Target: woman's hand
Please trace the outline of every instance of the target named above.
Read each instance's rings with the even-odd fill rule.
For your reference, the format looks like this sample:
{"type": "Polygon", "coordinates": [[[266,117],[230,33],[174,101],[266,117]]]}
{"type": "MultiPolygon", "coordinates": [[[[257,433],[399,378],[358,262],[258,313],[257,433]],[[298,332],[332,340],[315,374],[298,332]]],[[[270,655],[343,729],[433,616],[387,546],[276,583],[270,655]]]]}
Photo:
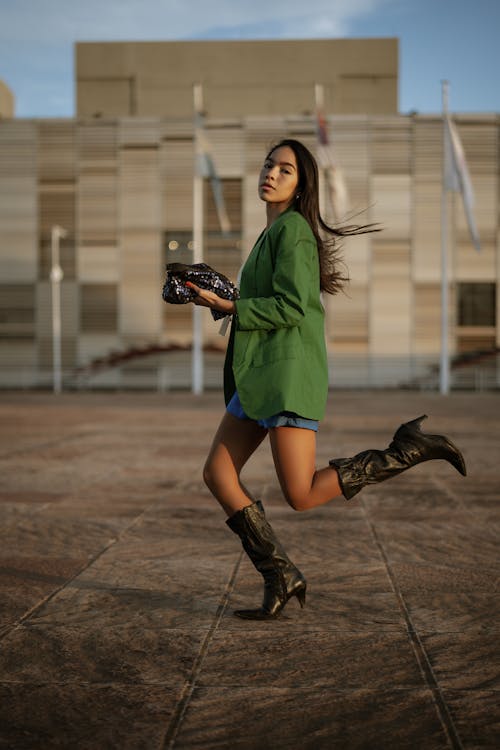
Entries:
{"type": "Polygon", "coordinates": [[[202,289],[191,282],[186,282],[186,286],[192,289],[197,295],[193,302],[196,305],[203,306],[227,314],[234,314],[236,311],[236,307],[233,301],[223,299],[213,292],[202,289]]]}

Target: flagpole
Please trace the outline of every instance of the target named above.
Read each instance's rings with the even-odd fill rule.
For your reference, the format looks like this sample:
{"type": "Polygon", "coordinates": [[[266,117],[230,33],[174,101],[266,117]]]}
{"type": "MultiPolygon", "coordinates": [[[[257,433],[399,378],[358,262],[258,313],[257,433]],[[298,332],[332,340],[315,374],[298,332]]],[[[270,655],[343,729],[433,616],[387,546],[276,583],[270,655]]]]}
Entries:
{"type": "Polygon", "coordinates": [[[61,226],[53,225],[51,231],[51,269],[50,273],[51,289],[52,323],[53,375],[53,389],[54,393],[60,393],[62,389],[61,354],[61,337],[62,333],[61,316],[61,282],[63,278],[63,272],[60,263],[60,239],[66,236],[67,232],[61,226]]]}
{"type": "MultiPolygon", "coordinates": [[[[194,117],[194,156],[193,193],[193,263],[203,263],[203,179],[201,166],[202,154],[201,134],[203,105],[202,98],[202,84],[194,84],[193,89],[194,117]]],[[[202,307],[194,305],[193,310],[192,351],[192,392],[197,395],[203,393],[203,328],[202,307]]]]}
{"type": "Polygon", "coordinates": [[[448,396],[450,388],[449,337],[449,313],[448,308],[449,304],[448,295],[449,288],[448,281],[448,189],[447,182],[450,171],[450,150],[448,142],[448,138],[446,118],[448,114],[449,82],[443,79],[442,84],[442,146],[443,150],[442,163],[441,224],[441,341],[440,364],[440,393],[448,396]]]}

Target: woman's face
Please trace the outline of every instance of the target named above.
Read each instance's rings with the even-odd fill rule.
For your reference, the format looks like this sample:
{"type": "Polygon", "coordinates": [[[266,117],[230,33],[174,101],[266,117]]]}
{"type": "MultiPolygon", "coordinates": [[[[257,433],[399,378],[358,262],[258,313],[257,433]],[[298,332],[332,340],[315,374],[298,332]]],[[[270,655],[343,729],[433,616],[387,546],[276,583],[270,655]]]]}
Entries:
{"type": "Polygon", "coordinates": [[[288,146],[281,146],[271,152],[264,163],[259,176],[259,197],[267,203],[279,206],[284,211],[295,200],[299,179],[296,157],[292,149],[288,146]]]}

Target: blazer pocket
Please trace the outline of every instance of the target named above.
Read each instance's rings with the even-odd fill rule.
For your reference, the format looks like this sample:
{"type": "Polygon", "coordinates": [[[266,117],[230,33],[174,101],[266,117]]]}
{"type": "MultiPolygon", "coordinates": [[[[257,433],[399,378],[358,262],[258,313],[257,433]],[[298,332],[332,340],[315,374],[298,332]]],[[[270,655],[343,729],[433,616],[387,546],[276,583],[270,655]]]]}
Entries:
{"type": "Polygon", "coordinates": [[[257,352],[254,355],[252,359],[252,367],[260,367],[280,361],[295,359],[297,359],[297,352],[293,349],[283,349],[281,350],[273,350],[257,352]]]}
{"type": "Polygon", "coordinates": [[[281,329],[270,334],[266,334],[259,342],[251,342],[258,345],[252,348],[251,361],[252,367],[259,367],[280,361],[300,358],[303,354],[303,344],[298,329],[293,328],[291,329],[281,329]]]}

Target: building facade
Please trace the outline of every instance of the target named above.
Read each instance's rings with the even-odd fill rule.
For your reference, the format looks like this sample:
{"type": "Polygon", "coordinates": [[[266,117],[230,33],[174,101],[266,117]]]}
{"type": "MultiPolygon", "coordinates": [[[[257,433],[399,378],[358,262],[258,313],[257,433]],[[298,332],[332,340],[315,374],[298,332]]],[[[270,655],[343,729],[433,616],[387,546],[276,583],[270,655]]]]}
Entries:
{"type": "MultiPolygon", "coordinates": [[[[189,385],[191,326],[191,306],[166,306],[160,297],[166,262],[192,260],[193,121],[135,117],[85,120],[6,120],[0,122],[0,382],[2,386],[50,386],[52,366],[51,290],[51,227],[61,225],[68,234],[61,240],[62,290],[62,361],[66,386],[167,387],[189,385]],[[152,353],[133,357],[138,348],[152,353]],[[120,367],[105,367],[117,360],[120,367]]],[[[329,128],[349,191],[351,212],[357,222],[379,221],[384,231],[346,240],[343,254],[352,279],[345,293],[325,300],[332,386],[430,385],[440,354],[440,246],[442,127],[439,117],[389,115],[385,116],[330,116],[329,128]]],[[[477,202],[476,214],[482,245],[480,254],[472,248],[459,195],[449,195],[450,279],[450,349],[453,354],[497,348],[499,341],[497,292],[500,263],[498,192],[499,178],[499,122],[496,116],[456,118],[467,155],[477,202]]],[[[209,184],[205,185],[204,260],[234,278],[263,225],[264,212],[256,191],[258,172],[267,147],[284,135],[300,138],[314,151],[316,145],[315,124],[312,117],[274,117],[206,122],[206,130],[224,190],[232,229],[227,238],[220,233],[209,184]]],[[[224,341],[208,313],[204,320],[207,355],[206,385],[218,386],[224,341]]]]}
{"type": "MultiPolygon", "coordinates": [[[[257,176],[268,146],[285,136],[296,137],[317,150],[314,85],[323,85],[327,125],[338,165],[342,168],[349,196],[348,220],[359,223],[378,222],[384,231],[348,239],[343,249],[351,280],[344,294],[325,299],[331,386],[399,386],[436,387],[440,347],[441,278],[442,122],[439,116],[397,114],[397,40],[320,40],[303,42],[84,43],[76,45],[77,119],[45,120],[0,119],[0,387],[50,387],[52,380],[51,228],[63,226],[61,299],[63,383],[65,387],[190,387],[192,306],[166,306],[161,297],[165,263],[193,261],[193,186],[194,166],[193,83],[203,83],[206,134],[222,184],[232,229],[228,236],[221,234],[209,182],[204,185],[204,260],[234,279],[264,223],[264,209],[257,196],[257,176]]],[[[498,288],[500,269],[499,213],[500,121],[495,114],[456,117],[472,178],[482,250],[478,254],[472,247],[459,195],[448,194],[450,352],[471,362],[498,348],[500,342],[498,288]]],[[[225,342],[208,312],[204,310],[205,385],[219,387],[225,342]]],[[[471,367],[452,369],[452,386],[470,385],[471,367]]],[[[333,219],[324,180],[321,187],[325,216],[333,219]]],[[[499,377],[494,365],[488,385],[497,386],[499,377]]]]}

